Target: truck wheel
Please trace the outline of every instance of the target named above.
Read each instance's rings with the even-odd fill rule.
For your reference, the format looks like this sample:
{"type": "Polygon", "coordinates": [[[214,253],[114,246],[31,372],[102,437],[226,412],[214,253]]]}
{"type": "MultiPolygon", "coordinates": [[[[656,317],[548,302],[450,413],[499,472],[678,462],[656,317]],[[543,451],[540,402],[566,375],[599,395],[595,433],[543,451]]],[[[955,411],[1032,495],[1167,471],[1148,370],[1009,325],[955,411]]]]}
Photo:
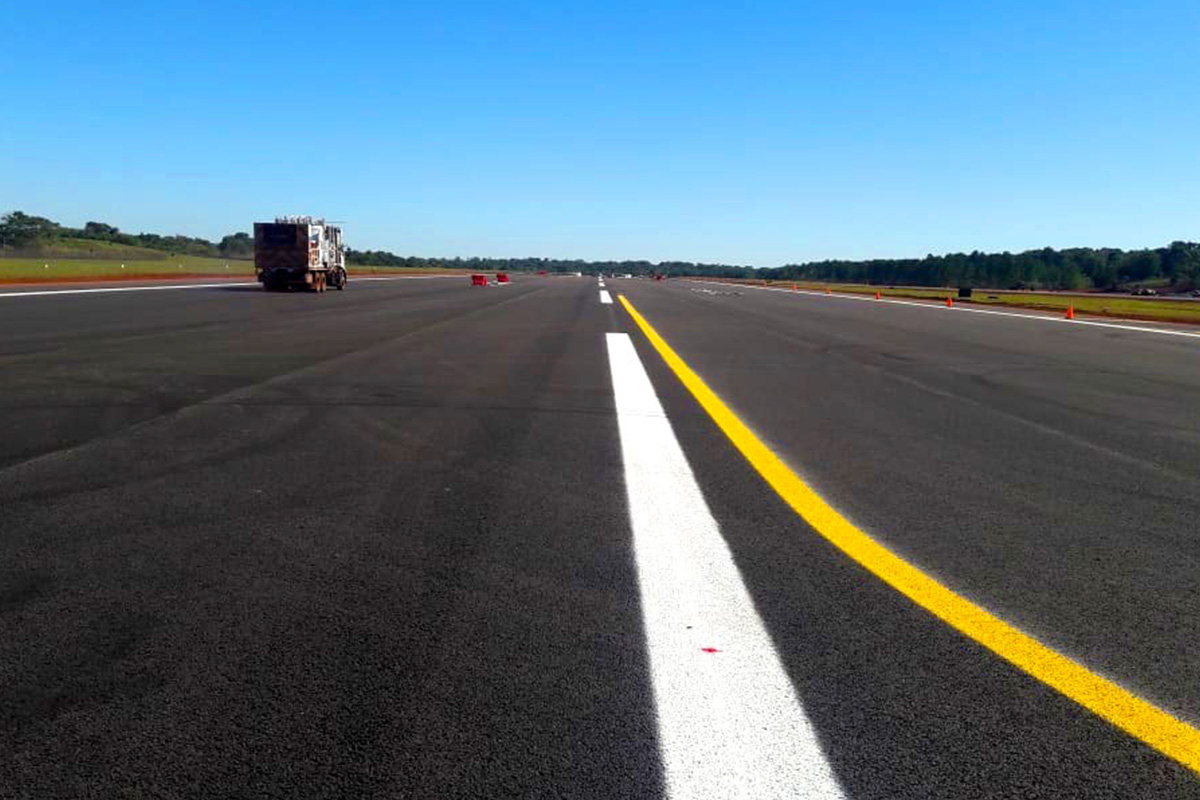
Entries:
{"type": "Polygon", "coordinates": [[[335,286],[340,291],[345,289],[347,282],[347,274],[345,270],[341,269],[336,271],[335,282],[335,286]]]}

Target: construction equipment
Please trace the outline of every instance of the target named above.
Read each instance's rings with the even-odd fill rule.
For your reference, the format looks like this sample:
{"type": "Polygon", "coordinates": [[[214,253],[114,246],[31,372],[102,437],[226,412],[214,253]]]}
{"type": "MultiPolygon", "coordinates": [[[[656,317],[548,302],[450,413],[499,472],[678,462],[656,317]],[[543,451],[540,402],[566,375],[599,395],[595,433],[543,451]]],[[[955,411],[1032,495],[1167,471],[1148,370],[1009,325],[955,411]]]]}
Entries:
{"type": "Polygon", "coordinates": [[[346,285],[345,251],[340,227],[329,224],[323,219],[306,216],[277,217],[273,223],[254,223],[256,277],[267,291],[286,290],[293,287],[322,292],[329,286],[342,290],[346,285]]]}

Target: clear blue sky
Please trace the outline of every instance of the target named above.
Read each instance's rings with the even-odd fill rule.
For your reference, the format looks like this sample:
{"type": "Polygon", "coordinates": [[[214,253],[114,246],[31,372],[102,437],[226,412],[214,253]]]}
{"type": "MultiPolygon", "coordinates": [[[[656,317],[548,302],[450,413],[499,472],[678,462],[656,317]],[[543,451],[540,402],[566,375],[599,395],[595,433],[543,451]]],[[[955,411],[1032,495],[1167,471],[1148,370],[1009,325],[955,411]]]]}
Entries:
{"type": "Polygon", "coordinates": [[[313,213],[345,221],[351,246],[406,254],[685,259],[770,266],[808,260],[1077,245],[1141,247],[1200,237],[1200,6],[1195,0],[1054,2],[612,2],[375,2],[343,11],[336,2],[8,3],[0,36],[0,210],[22,209],[77,226],[93,218],[135,232],[183,233],[215,238],[283,213],[313,213]]]}

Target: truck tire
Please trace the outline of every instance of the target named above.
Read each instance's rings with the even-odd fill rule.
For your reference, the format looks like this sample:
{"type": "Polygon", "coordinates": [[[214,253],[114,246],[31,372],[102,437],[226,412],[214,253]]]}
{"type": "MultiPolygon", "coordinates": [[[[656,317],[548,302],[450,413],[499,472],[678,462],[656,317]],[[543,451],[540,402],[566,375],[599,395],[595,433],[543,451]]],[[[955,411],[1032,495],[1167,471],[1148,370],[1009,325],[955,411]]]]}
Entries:
{"type": "Polygon", "coordinates": [[[345,289],[347,282],[347,272],[343,269],[338,269],[335,273],[335,280],[334,284],[336,289],[340,291],[345,289]]]}

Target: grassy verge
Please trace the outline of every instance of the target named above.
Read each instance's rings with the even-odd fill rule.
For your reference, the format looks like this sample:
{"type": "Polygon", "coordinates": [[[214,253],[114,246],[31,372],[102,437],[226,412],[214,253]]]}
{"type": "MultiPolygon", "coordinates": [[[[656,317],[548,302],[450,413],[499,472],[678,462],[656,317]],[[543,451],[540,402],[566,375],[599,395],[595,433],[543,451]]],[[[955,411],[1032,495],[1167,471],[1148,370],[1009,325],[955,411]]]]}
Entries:
{"type": "Polygon", "coordinates": [[[253,264],[247,261],[215,259],[190,256],[170,256],[161,260],[121,260],[109,258],[93,259],[56,259],[49,257],[0,259],[0,282],[24,282],[210,276],[254,276],[253,264]]]}
{"type": "Polygon", "coordinates": [[[1151,320],[1200,323],[1200,302],[1187,300],[1149,299],[1110,294],[1089,296],[1066,296],[1049,293],[1013,293],[975,292],[979,299],[972,297],[972,302],[995,305],[1058,311],[1065,311],[1069,306],[1081,314],[1151,320]]]}
{"type": "Polygon", "coordinates": [[[1200,301],[1159,298],[1140,298],[1115,294],[1073,295],[1048,292],[1021,292],[975,289],[971,300],[958,300],[956,289],[947,288],[883,287],[858,284],[835,284],[777,281],[746,281],[753,284],[767,284],[784,288],[793,287],[824,292],[828,287],[832,292],[872,295],[877,291],[886,297],[943,300],[948,296],[954,296],[956,301],[975,305],[1033,309],[1066,313],[1067,307],[1073,307],[1077,314],[1103,317],[1200,324],[1200,301]]]}
{"type": "Polygon", "coordinates": [[[44,248],[43,252],[29,256],[33,258],[73,258],[95,260],[131,260],[166,261],[173,257],[165,252],[148,248],[103,241],[64,238],[44,248]]]}
{"type": "Polygon", "coordinates": [[[173,258],[169,253],[144,247],[120,244],[106,241],[68,238],[62,238],[47,244],[39,245],[36,251],[24,252],[6,250],[0,253],[0,259],[35,260],[41,259],[45,263],[49,261],[63,259],[107,260],[128,261],[134,260],[162,262],[173,258]]]}

